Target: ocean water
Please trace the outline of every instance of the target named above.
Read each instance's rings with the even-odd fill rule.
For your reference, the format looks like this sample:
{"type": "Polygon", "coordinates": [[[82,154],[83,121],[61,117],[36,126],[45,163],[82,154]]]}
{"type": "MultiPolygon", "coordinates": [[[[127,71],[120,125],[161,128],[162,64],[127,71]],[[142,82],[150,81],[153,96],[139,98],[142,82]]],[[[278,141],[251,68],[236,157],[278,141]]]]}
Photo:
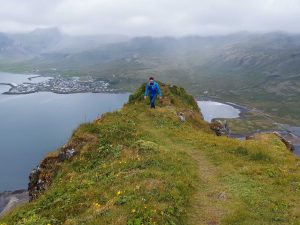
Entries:
{"type": "MultiPolygon", "coordinates": [[[[91,121],[106,112],[113,111],[121,107],[127,102],[129,95],[128,93],[119,94],[93,93],[65,94],[56,94],[48,92],[35,93],[24,95],[5,95],[1,94],[9,89],[10,86],[0,85],[0,191],[22,189],[27,188],[28,176],[30,172],[49,151],[52,151],[65,144],[72,133],[81,123],[91,121]]],[[[18,74],[0,73],[0,83],[12,83],[33,82],[34,80],[28,82],[28,75],[18,74]]],[[[45,78],[38,78],[37,79],[42,80],[45,78]]]]}

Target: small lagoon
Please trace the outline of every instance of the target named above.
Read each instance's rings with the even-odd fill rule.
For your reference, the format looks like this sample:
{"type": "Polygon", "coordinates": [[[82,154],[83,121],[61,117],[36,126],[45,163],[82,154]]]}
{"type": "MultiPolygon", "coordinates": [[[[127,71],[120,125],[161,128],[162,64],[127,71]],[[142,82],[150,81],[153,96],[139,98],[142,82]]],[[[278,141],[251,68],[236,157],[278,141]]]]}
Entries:
{"type": "Polygon", "coordinates": [[[218,102],[214,101],[197,101],[198,105],[200,108],[205,121],[210,122],[211,122],[212,119],[217,118],[238,118],[241,112],[240,110],[228,104],[218,102]]]}

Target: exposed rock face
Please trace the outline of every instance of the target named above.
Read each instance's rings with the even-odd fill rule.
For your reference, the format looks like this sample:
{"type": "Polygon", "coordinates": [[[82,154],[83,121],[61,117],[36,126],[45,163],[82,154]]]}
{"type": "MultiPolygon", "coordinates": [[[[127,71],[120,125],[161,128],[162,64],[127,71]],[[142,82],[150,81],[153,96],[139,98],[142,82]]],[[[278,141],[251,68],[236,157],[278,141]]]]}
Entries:
{"type": "Polygon", "coordinates": [[[230,130],[226,120],[223,122],[220,120],[213,120],[210,124],[210,128],[215,132],[217,136],[229,136],[230,134],[230,130]]]}
{"type": "MultiPolygon", "coordinates": [[[[273,132],[272,133],[275,135],[284,143],[287,149],[291,151],[295,151],[295,147],[293,143],[287,138],[289,137],[287,137],[282,134],[278,132],[275,131],[273,132]]],[[[246,140],[252,140],[256,139],[255,134],[251,134],[251,135],[246,136],[246,140]]],[[[267,132],[267,133],[271,133],[271,132],[267,132]]]]}
{"type": "Polygon", "coordinates": [[[37,198],[47,187],[51,182],[52,178],[56,173],[59,167],[61,162],[71,159],[76,153],[75,149],[71,148],[69,150],[68,146],[64,146],[61,152],[56,156],[50,156],[45,158],[36,168],[32,170],[29,176],[28,190],[29,196],[29,200],[31,201],[37,198]]]}
{"type": "Polygon", "coordinates": [[[274,134],[284,143],[288,150],[293,151],[295,150],[295,146],[288,140],[279,133],[277,132],[273,132],[273,134],[274,134]]]}
{"type": "Polygon", "coordinates": [[[29,177],[28,189],[29,193],[30,200],[32,200],[36,198],[38,193],[44,190],[45,186],[44,187],[45,183],[44,181],[40,179],[41,171],[40,166],[37,166],[37,168],[33,169],[30,174],[29,177]]]}
{"type": "Polygon", "coordinates": [[[256,137],[252,134],[253,135],[247,135],[245,138],[245,140],[254,140],[255,138],[256,137]]]}
{"type": "Polygon", "coordinates": [[[0,217],[10,210],[18,205],[23,203],[28,202],[29,198],[28,192],[25,190],[19,190],[15,191],[12,192],[10,191],[0,193],[0,217]]]}
{"type": "MultiPolygon", "coordinates": [[[[189,119],[196,119],[196,118],[199,114],[196,112],[190,109],[186,109],[186,110],[181,111],[177,114],[180,121],[184,122],[189,119]]],[[[201,116],[202,118],[202,115],[201,116]]]]}
{"type": "Polygon", "coordinates": [[[186,118],[183,112],[180,112],[178,116],[180,120],[180,121],[185,122],[186,120],[186,118]]]}
{"type": "Polygon", "coordinates": [[[71,158],[75,155],[76,152],[75,149],[71,148],[73,149],[68,149],[59,153],[59,160],[63,162],[64,161],[71,158]]]}

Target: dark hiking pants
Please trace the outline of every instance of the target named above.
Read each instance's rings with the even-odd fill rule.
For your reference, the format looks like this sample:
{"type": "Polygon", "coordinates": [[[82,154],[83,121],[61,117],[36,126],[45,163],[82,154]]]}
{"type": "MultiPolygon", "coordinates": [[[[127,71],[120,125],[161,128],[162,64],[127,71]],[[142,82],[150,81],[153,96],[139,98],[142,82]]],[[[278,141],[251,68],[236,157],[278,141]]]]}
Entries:
{"type": "Polygon", "coordinates": [[[151,96],[150,94],[150,106],[151,108],[155,108],[155,105],[156,95],[151,96]]]}

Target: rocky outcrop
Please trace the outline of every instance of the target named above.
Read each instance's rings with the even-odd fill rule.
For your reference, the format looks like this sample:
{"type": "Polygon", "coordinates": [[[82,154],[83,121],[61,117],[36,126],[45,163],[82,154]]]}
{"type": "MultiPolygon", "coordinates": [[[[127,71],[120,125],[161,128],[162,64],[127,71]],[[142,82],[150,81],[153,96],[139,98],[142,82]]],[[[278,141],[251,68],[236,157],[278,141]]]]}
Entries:
{"type": "Polygon", "coordinates": [[[226,120],[225,121],[217,120],[213,120],[210,124],[210,129],[214,131],[215,132],[217,136],[229,136],[230,134],[230,130],[226,120]]]}
{"type": "MultiPolygon", "coordinates": [[[[267,133],[272,133],[277,136],[280,140],[281,141],[284,143],[287,149],[293,152],[295,149],[295,147],[293,143],[289,140],[288,141],[288,137],[284,136],[284,134],[279,133],[280,131],[279,132],[275,131],[273,132],[264,132],[267,133]]],[[[244,138],[247,140],[255,140],[256,138],[256,133],[249,135],[244,138]]]]}
{"type": "Polygon", "coordinates": [[[180,121],[185,122],[186,121],[186,117],[184,113],[182,112],[181,111],[178,115],[178,116],[180,120],[180,121]]]}
{"type": "Polygon", "coordinates": [[[255,139],[255,135],[253,134],[249,135],[248,134],[245,138],[245,140],[254,140],[255,139]]]}
{"type": "Polygon", "coordinates": [[[295,150],[295,146],[288,140],[279,133],[277,132],[273,132],[273,134],[274,134],[284,143],[288,150],[293,151],[295,150]]]}
{"type": "MultiPolygon", "coordinates": [[[[199,113],[194,111],[195,110],[188,109],[184,109],[186,110],[183,110],[178,113],[177,114],[180,121],[184,122],[189,119],[196,120],[197,118],[198,116],[199,118],[199,113]]],[[[200,116],[202,116],[201,113],[200,116]]]]}
{"type": "Polygon", "coordinates": [[[71,148],[73,149],[68,149],[59,153],[59,160],[62,162],[71,158],[75,155],[76,152],[75,149],[71,148]]]}
{"type": "Polygon", "coordinates": [[[62,150],[60,151],[58,155],[54,156],[49,156],[44,159],[36,168],[32,170],[29,176],[28,190],[29,196],[29,200],[31,201],[37,198],[51,183],[52,179],[55,175],[60,167],[60,163],[70,159],[76,154],[76,152],[74,148],[69,149],[68,146],[64,146],[62,150]]]}
{"type": "Polygon", "coordinates": [[[12,191],[5,191],[7,192],[0,193],[0,217],[13,208],[23,203],[28,202],[29,198],[28,192],[25,190],[17,190],[17,191],[10,192],[12,191]]]}

